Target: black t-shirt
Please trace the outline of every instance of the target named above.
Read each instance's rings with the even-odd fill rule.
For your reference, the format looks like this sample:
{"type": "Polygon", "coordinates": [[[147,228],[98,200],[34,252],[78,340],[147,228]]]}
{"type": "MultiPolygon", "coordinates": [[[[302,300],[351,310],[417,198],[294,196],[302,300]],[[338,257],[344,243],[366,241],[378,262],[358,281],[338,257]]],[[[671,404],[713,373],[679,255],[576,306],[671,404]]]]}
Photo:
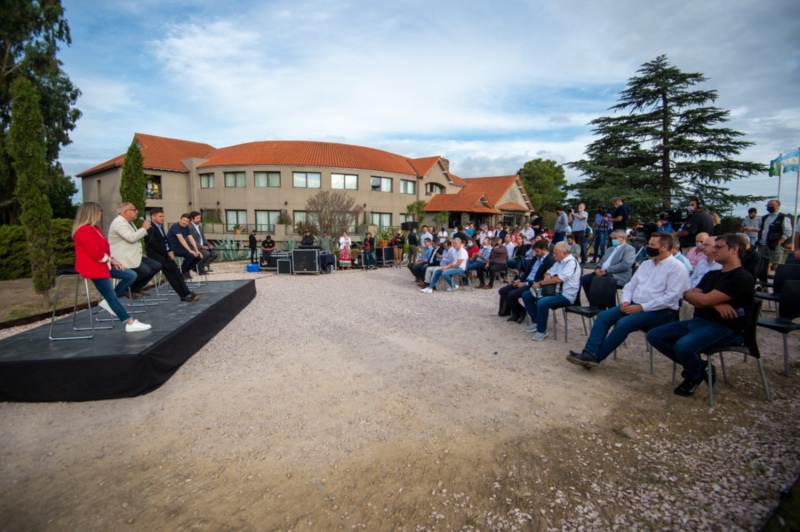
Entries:
{"type": "Polygon", "coordinates": [[[461,239],[461,242],[466,245],[468,238],[468,236],[463,231],[459,231],[454,234],[454,238],[458,238],[461,239]]]}
{"type": "Polygon", "coordinates": [[[418,235],[414,232],[409,232],[408,235],[408,242],[409,246],[418,246],[419,244],[418,235]]]}
{"type": "MultiPolygon", "coordinates": [[[[727,303],[739,311],[751,312],[754,304],[754,280],[750,273],[741,266],[727,272],[720,270],[705,273],[698,286],[705,294],[715,290],[719,291],[731,297],[727,303]]],[[[747,322],[743,315],[734,319],[725,319],[713,308],[696,308],[693,316],[718,323],[742,334],[747,322]]]]}
{"type": "Polygon", "coordinates": [[[622,204],[616,208],[612,216],[614,218],[621,217],[621,220],[612,222],[613,224],[612,230],[623,230],[627,229],[628,213],[627,206],[622,204]]]}
{"type": "Polygon", "coordinates": [[[699,233],[704,232],[712,236],[714,229],[714,225],[713,220],[708,212],[703,209],[693,213],[682,226],[682,230],[688,231],[688,235],[679,238],[681,247],[693,247],[695,243],[695,236],[699,233]]]}
{"type": "Polygon", "coordinates": [[[275,241],[271,239],[267,240],[266,238],[262,243],[262,248],[265,250],[273,250],[275,247],[275,241]]]}

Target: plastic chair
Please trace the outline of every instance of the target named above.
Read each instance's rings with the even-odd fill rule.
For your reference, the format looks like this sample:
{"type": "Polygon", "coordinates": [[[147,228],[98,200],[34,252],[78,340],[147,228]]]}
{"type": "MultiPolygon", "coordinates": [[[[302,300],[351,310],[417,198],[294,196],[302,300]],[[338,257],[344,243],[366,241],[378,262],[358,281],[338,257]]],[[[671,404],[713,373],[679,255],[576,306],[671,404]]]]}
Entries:
{"type": "Polygon", "coordinates": [[[56,267],[56,272],[58,276],[55,298],[53,304],[53,311],[49,331],[49,338],[51,341],[85,339],[90,339],[94,337],[96,330],[107,329],[113,328],[113,323],[109,326],[95,326],[92,311],[92,307],[89,290],[88,280],[80,275],[75,269],[73,264],[63,264],[56,267]],[[73,315],[72,326],[73,331],[91,331],[91,335],[63,336],[53,336],[53,331],[56,320],[56,312],[61,290],[62,282],[64,278],[76,278],[74,297],[73,315]],[[87,312],[89,323],[89,327],[80,327],[77,325],[78,313],[78,290],[82,280],[84,285],[87,305],[87,312]]]}
{"type": "Polygon", "coordinates": [[[784,375],[788,377],[788,334],[794,331],[800,330],[800,324],[792,321],[800,316],[800,281],[796,280],[790,280],[785,282],[781,291],[778,309],[778,314],[776,318],[762,318],[757,320],[757,326],[766,328],[781,333],[783,338],[784,368],[784,375]]]}
{"type": "Polygon", "coordinates": [[[595,317],[602,311],[617,305],[617,281],[613,277],[602,276],[602,277],[593,277],[588,296],[588,306],[574,305],[567,306],[564,310],[565,332],[565,342],[568,342],[567,315],[570,313],[578,314],[581,318],[585,334],[588,336],[586,321],[587,317],[592,325],[595,317]]]}
{"type": "Polygon", "coordinates": [[[767,301],[779,302],[781,298],[780,295],[784,284],[790,280],[800,280],[800,264],[785,264],[778,267],[775,273],[774,281],[772,284],[772,293],[756,292],[756,298],[767,301]]]}

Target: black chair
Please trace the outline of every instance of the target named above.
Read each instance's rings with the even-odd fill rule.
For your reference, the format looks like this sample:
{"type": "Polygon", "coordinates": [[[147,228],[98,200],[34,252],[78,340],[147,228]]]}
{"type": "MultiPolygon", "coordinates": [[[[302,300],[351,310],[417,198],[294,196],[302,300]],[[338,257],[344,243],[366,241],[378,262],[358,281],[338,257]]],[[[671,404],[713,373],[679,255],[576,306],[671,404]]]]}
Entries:
{"type": "Polygon", "coordinates": [[[788,334],[794,331],[800,330],[800,324],[792,321],[800,316],[800,281],[796,280],[790,280],[785,282],[781,291],[778,309],[778,314],[776,318],[762,318],[757,321],[757,325],[777,332],[781,333],[783,337],[784,369],[784,375],[788,376],[788,334]]]}
{"type": "Polygon", "coordinates": [[[594,318],[602,311],[617,305],[617,281],[612,277],[603,276],[594,278],[591,283],[588,298],[589,306],[571,305],[564,308],[565,334],[565,342],[568,341],[567,315],[571,313],[578,314],[581,318],[585,334],[588,336],[588,332],[585,319],[589,319],[590,324],[593,324],[594,318]]]}
{"type": "Polygon", "coordinates": [[[794,255],[790,254],[787,258],[785,262],[785,265],[800,265],[800,258],[795,257],[794,255]]]}
{"type": "Polygon", "coordinates": [[[781,298],[780,296],[782,288],[786,281],[793,280],[800,280],[800,264],[791,264],[789,265],[782,265],[778,267],[776,271],[771,293],[760,292],[756,292],[756,298],[767,301],[779,302],[781,298]]]}
{"type": "MultiPolygon", "coordinates": [[[[557,328],[558,324],[557,317],[557,311],[561,310],[563,314],[565,322],[565,341],[566,343],[567,333],[566,323],[567,321],[567,312],[566,314],[567,305],[564,306],[552,308],[552,316],[553,324],[554,340],[557,340],[557,328]]],[[[579,289],[573,306],[581,306],[581,302],[580,287],[579,289]]]]}
{"type": "MultiPolygon", "coordinates": [[[[745,331],[744,345],[740,346],[720,346],[704,350],[702,354],[706,356],[706,362],[711,365],[714,355],[719,354],[724,383],[728,383],[727,378],[723,354],[725,352],[732,352],[741,353],[747,356],[751,356],[756,359],[762,383],[767,401],[771,401],[771,395],[766,380],[760,352],[757,342],[757,324],[763,302],[761,301],[756,301],[751,312],[747,314],[748,320],[745,331]]],[[[707,377],[707,383],[709,391],[709,406],[714,404],[711,372],[709,371],[707,377]]],[[[673,363],[673,384],[675,384],[677,363],[673,363]]]]}

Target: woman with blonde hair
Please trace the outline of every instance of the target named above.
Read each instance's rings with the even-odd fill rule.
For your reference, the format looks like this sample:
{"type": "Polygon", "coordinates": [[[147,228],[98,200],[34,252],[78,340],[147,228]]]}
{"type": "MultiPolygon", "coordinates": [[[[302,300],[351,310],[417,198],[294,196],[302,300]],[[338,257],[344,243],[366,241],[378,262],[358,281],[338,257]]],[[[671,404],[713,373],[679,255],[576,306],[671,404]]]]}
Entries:
{"type": "Polygon", "coordinates": [[[78,209],[73,225],[72,234],[76,253],[75,270],[85,278],[91,280],[104,299],[100,301],[99,306],[125,323],[125,332],[137,332],[149,330],[152,326],[140,322],[129,315],[118,299],[137,278],[136,273],[126,268],[110,255],[110,246],[98,225],[102,217],[102,209],[99,204],[92,202],[84,202],[78,209]],[[121,280],[115,288],[112,286],[111,277],[121,280]]]}
{"type": "Polygon", "coordinates": [[[398,230],[396,235],[392,241],[394,249],[394,267],[399,268],[401,267],[404,254],[404,250],[405,240],[402,230],[398,230]]]}

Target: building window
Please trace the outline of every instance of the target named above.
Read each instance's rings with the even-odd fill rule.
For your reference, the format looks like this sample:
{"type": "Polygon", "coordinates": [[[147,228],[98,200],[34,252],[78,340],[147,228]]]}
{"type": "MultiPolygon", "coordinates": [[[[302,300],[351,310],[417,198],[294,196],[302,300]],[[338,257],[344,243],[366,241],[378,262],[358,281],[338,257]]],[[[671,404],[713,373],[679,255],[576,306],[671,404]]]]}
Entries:
{"type": "Polygon", "coordinates": [[[202,189],[215,188],[215,182],[213,172],[208,174],[200,174],[200,188],[202,189]]]}
{"type": "Polygon", "coordinates": [[[293,211],[293,224],[296,230],[299,227],[304,228],[308,226],[313,221],[311,215],[306,211],[293,211]]]}
{"type": "Polygon", "coordinates": [[[247,210],[226,210],[226,231],[235,231],[237,224],[241,230],[246,229],[247,217],[247,210]]]}
{"type": "Polygon", "coordinates": [[[331,189],[358,190],[357,183],[358,176],[349,174],[337,174],[333,173],[335,174],[331,174],[331,189]]]}
{"type": "Polygon", "coordinates": [[[400,214],[399,217],[399,221],[400,223],[413,222],[414,220],[412,215],[406,214],[400,214]]]}
{"type": "Polygon", "coordinates": [[[293,172],[293,188],[321,188],[321,174],[317,172],[293,172]]]}
{"type": "Polygon", "coordinates": [[[160,200],[162,199],[161,178],[160,176],[146,175],[146,199],[160,200]]]}
{"type": "Polygon", "coordinates": [[[278,223],[278,219],[280,215],[280,211],[272,211],[256,210],[255,212],[256,230],[260,233],[267,232],[274,233],[276,224],[278,223]]]}
{"type": "Polygon", "coordinates": [[[391,213],[383,213],[373,212],[371,217],[372,225],[376,225],[379,227],[378,231],[385,231],[391,227],[391,213]]]}
{"type": "Polygon", "coordinates": [[[388,192],[392,192],[392,178],[373,177],[371,179],[371,191],[388,192]]]}
{"type": "Polygon", "coordinates": [[[426,195],[431,196],[437,194],[445,194],[446,192],[443,186],[436,183],[427,183],[425,189],[426,195]]]}
{"type": "Polygon", "coordinates": [[[280,188],[281,185],[280,172],[254,172],[254,186],[259,188],[268,187],[280,188]]]}
{"type": "Polygon", "coordinates": [[[246,176],[245,172],[224,172],[225,186],[227,188],[246,188],[246,176]]]}
{"type": "Polygon", "coordinates": [[[401,180],[401,188],[400,192],[404,194],[416,194],[416,182],[408,180],[401,180]]]}

